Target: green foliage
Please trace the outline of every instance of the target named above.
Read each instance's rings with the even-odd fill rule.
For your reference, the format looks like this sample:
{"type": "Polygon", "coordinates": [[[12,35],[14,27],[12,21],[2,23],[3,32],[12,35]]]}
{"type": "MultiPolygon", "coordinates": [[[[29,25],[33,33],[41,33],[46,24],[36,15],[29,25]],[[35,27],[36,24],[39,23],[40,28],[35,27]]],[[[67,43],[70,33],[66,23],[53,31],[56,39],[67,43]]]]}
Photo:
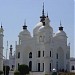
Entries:
{"type": "Polygon", "coordinates": [[[3,71],[0,71],[0,75],[3,74],[3,71]]]}
{"type": "Polygon", "coordinates": [[[58,73],[58,75],[75,75],[75,73],[67,72],[68,73],[63,72],[59,72],[61,73],[58,73]]]}
{"type": "Polygon", "coordinates": [[[8,66],[3,66],[4,75],[5,75],[6,72],[6,75],[10,75],[9,74],[10,67],[8,66]]]}
{"type": "Polygon", "coordinates": [[[57,75],[57,72],[53,72],[52,75],[57,75]]]}
{"type": "Polygon", "coordinates": [[[29,67],[27,65],[23,64],[21,65],[19,65],[18,69],[20,73],[20,75],[24,75],[29,74],[29,67]]]}
{"type": "Polygon", "coordinates": [[[14,74],[15,75],[20,75],[20,72],[19,71],[15,71],[14,74]]]}

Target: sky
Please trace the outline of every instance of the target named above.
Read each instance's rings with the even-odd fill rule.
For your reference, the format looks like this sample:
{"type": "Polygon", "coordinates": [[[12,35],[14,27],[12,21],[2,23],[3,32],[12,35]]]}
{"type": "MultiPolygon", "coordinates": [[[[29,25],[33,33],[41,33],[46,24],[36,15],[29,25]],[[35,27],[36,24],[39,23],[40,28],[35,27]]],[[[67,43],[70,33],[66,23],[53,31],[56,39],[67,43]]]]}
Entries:
{"type": "Polygon", "coordinates": [[[30,34],[33,34],[33,30],[36,25],[40,20],[40,18],[39,18],[42,14],[42,7],[44,1],[45,9],[45,16],[47,13],[48,12],[49,17],[51,21],[51,25],[53,28],[55,34],[58,30],[59,25],[60,27],[60,19],[63,27],[64,27],[64,31],[65,31],[68,37],[68,43],[70,42],[71,53],[71,57],[75,57],[74,46],[74,36],[75,38],[74,31],[74,10],[75,12],[74,8],[75,4],[74,6],[74,1],[72,0],[0,0],[0,23],[1,21],[4,29],[4,49],[3,53],[5,57],[6,56],[7,42],[8,40],[8,55],[9,53],[9,47],[12,43],[13,47],[13,50],[15,50],[15,41],[18,41],[18,36],[21,31],[22,31],[22,27],[24,24],[24,20],[26,20],[26,25],[28,26],[28,30],[32,33],[30,34]]]}

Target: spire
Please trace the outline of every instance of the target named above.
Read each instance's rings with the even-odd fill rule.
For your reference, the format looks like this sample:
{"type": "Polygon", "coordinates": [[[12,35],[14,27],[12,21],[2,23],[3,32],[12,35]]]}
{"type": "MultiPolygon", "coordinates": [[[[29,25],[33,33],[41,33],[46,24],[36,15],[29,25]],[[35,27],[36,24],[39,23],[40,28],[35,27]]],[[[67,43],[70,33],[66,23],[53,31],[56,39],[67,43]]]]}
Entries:
{"type": "Polygon", "coordinates": [[[47,13],[47,19],[48,17],[48,11],[47,13]]]}
{"type": "Polygon", "coordinates": [[[60,28],[61,26],[61,19],[60,21],[60,28]]]}
{"type": "Polygon", "coordinates": [[[26,23],[26,19],[24,22],[23,30],[27,29],[26,23]]]}
{"type": "Polygon", "coordinates": [[[2,27],[2,21],[1,23],[1,29],[2,27]]]}
{"type": "Polygon", "coordinates": [[[43,4],[42,16],[40,16],[40,20],[41,18],[40,22],[44,23],[42,24],[45,25],[45,22],[44,21],[46,17],[44,13],[44,1],[43,4]]]}
{"type": "Polygon", "coordinates": [[[43,9],[42,14],[44,17],[44,1],[43,4],[43,9]]]}
{"type": "Polygon", "coordinates": [[[60,20],[60,25],[59,30],[62,31],[63,31],[63,28],[60,20]]]}

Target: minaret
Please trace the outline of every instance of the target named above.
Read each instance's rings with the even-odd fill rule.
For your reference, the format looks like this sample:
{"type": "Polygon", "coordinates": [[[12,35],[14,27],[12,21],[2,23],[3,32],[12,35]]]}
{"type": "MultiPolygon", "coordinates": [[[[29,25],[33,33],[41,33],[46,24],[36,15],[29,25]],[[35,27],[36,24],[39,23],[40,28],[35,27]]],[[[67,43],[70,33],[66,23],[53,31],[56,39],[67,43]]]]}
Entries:
{"type": "Polygon", "coordinates": [[[3,33],[4,29],[3,31],[2,23],[1,22],[0,34],[0,71],[3,71],[3,35],[4,37],[3,33]]]}
{"type": "Polygon", "coordinates": [[[9,50],[10,48],[9,60],[10,71],[12,68],[13,58],[12,51],[13,47],[12,49],[12,45],[11,44],[9,50]]]}
{"type": "Polygon", "coordinates": [[[10,47],[10,58],[12,55],[12,49],[13,49],[11,44],[10,47]]]}

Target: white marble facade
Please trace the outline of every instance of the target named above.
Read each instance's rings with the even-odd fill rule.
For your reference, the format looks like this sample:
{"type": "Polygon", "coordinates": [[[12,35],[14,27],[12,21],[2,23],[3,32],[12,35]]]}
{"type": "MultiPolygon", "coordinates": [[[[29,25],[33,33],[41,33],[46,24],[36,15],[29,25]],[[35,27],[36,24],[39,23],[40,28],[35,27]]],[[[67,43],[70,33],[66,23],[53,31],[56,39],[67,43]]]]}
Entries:
{"type": "Polygon", "coordinates": [[[69,71],[70,69],[70,47],[71,46],[67,45],[67,35],[64,31],[62,26],[60,22],[60,26],[59,29],[55,34],[54,32],[52,26],[51,28],[50,20],[48,15],[47,13],[47,17],[44,13],[44,5],[43,7],[42,16],[40,16],[40,22],[37,23],[33,30],[33,36],[31,36],[31,34],[28,30],[26,25],[24,22],[23,31],[20,32],[18,36],[19,37],[19,41],[17,42],[19,42],[16,46],[16,52],[15,69],[18,69],[18,66],[22,64],[24,64],[28,65],[31,71],[42,71],[46,73],[50,73],[54,67],[57,71],[58,71],[63,69],[69,71]]]}

